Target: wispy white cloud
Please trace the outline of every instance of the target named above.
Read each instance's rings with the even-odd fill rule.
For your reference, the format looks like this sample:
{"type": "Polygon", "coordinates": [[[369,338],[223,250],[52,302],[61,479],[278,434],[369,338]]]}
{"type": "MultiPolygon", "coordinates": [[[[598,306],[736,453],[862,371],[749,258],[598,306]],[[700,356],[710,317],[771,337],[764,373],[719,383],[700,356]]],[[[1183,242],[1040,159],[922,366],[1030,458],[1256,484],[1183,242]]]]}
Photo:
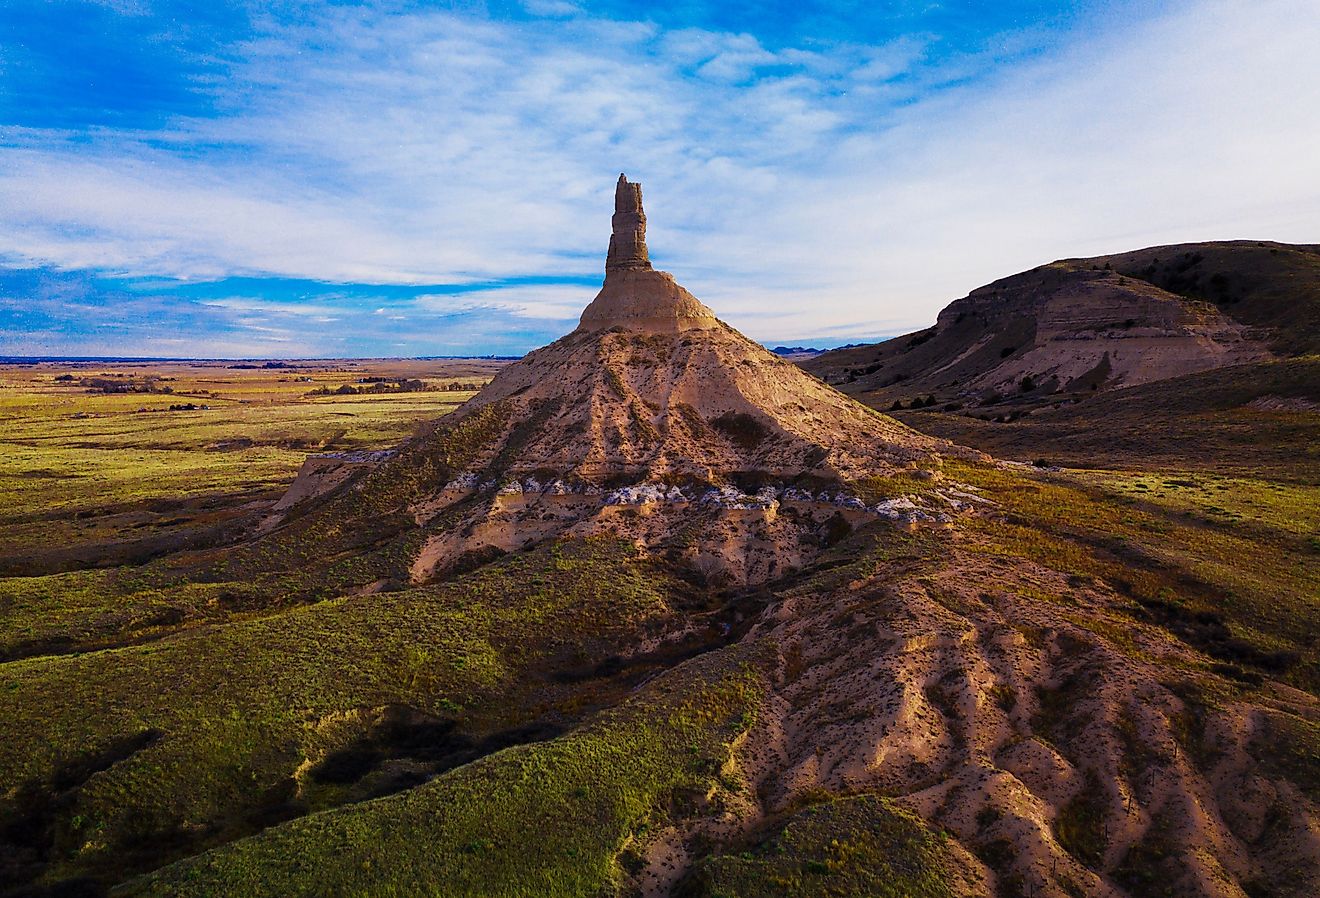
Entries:
{"type": "MultiPolygon", "coordinates": [[[[654,259],[749,334],[766,339],[863,336],[924,326],[944,303],[982,282],[1050,259],[1180,240],[1243,237],[1314,241],[1320,228],[1320,73],[1320,18],[1307,0],[1193,0],[1167,13],[1076,35],[1062,46],[996,67],[997,54],[940,58],[929,34],[876,46],[770,48],[751,35],[589,18],[570,4],[539,0],[528,11],[551,18],[532,29],[438,10],[389,15],[358,7],[327,7],[297,27],[266,20],[258,36],[232,49],[229,77],[214,86],[219,116],[173,120],[165,129],[71,134],[27,129],[0,129],[0,256],[12,262],[197,279],[247,273],[369,284],[451,283],[599,271],[606,240],[613,176],[622,169],[645,183],[654,259]]],[[[472,294],[424,297],[388,310],[395,317],[490,308],[519,319],[572,322],[591,290],[521,286],[472,294]]],[[[336,317],[320,299],[304,315],[336,317]]]]}
{"type": "Polygon", "coordinates": [[[467,291],[459,294],[422,294],[415,299],[417,307],[423,310],[450,313],[491,309],[501,311],[524,318],[576,323],[583,309],[592,299],[597,291],[593,288],[573,285],[517,285],[467,291]]]}

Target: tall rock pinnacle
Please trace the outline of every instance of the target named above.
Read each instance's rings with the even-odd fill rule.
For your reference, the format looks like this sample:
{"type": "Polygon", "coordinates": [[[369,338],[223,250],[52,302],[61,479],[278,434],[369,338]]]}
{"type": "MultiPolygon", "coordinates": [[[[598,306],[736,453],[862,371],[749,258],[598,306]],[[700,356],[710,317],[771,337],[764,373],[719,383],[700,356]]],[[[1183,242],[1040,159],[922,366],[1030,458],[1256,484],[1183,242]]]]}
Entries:
{"type": "Polygon", "coordinates": [[[624,174],[620,174],[616,187],[615,210],[612,220],[612,232],[605,270],[651,269],[645,238],[646,219],[642,204],[641,184],[628,182],[624,174]]]}
{"type": "Polygon", "coordinates": [[[714,314],[674,280],[673,275],[652,269],[645,240],[646,217],[643,210],[641,184],[629,182],[622,173],[616,185],[615,206],[604,283],[600,292],[584,311],[579,324],[579,329],[596,330],[620,327],[635,331],[672,333],[693,328],[706,328],[718,325],[714,314]]]}

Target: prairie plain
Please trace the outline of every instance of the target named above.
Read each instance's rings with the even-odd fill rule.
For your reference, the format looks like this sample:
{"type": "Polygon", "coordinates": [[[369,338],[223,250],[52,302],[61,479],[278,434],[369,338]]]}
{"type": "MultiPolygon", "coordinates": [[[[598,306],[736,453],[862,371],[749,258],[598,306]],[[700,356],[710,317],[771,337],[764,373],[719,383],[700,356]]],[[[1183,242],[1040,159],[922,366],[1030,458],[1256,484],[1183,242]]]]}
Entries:
{"type": "Polygon", "coordinates": [[[29,653],[50,639],[59,645],[81,632],[80,602],[94,600],[74,583],[98,577],[89,570],[138,562],[223,537],[231,524],[282,494],[311,452],[370,450],[394,446],[422,423],[447,413],[465,401],[503,365],[490,360],[284,362],[288,368],[229,362],[52,363],[0,365],[0,573],[13,578],[73,571],[48,592],[35,581],[24,581],[42,594],[65,599],[29,609],[4,601],[2,656],[29,653]],[[421,380],[423,391],[312,395],[315,391],[370,390],[374,384],[394,385],[421,380]]]}

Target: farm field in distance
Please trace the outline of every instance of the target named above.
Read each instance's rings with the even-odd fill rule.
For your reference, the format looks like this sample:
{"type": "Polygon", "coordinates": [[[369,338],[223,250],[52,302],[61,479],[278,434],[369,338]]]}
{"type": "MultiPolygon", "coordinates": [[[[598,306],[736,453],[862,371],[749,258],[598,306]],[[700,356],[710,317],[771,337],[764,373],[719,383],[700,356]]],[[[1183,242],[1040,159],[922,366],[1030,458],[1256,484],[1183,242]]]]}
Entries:
{"type": "Polygon", "coordinates": [[[6,575],[39,574],[103,563],[131,562],[182,546],[189,537],[224,524],[251,502],[278,498],[310,453],[386,448],[398,444],[420,422],[436,419],[465,401],[504,364],[497,360],[296,361],[283,368],[232,362],[52,362],[0,365],[0,546],[0,569],[6,575]],[[407,380],[422,380],[425,391],[308,395],[319,390],[390,388],[407,380]],[[151,389],[155,392],[108,392],[104,389],[151,389]]]}

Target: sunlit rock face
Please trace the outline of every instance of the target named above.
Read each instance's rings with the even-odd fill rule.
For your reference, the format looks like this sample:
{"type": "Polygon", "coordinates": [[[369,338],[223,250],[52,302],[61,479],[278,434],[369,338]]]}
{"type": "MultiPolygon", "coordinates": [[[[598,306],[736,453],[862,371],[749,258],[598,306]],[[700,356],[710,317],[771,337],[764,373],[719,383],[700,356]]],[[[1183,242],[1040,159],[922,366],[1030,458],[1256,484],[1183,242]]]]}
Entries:
{"type": "Polygon", "coordinates": [[[622,173],[616,186],[615,207],[604,283],[600,292],[582,315],[579,330],[598,331],[616,327],[647,333],[676,333],[687,329],[716,327],[717,321],[713,312],[677,283],[672,275],[652,269],[645,238],[646,218],[642,203],[641,185],[628,181],[622,173]]]}
{"type": "Polygon", "coordinates": [[[612,233],[606,263],[607,271],[651,268],[646,242],[646,218],[643,210],[641,184],[627,181],[625,174],[620,174],[616,187],[615,210],[612,220],[612,233]]]}

